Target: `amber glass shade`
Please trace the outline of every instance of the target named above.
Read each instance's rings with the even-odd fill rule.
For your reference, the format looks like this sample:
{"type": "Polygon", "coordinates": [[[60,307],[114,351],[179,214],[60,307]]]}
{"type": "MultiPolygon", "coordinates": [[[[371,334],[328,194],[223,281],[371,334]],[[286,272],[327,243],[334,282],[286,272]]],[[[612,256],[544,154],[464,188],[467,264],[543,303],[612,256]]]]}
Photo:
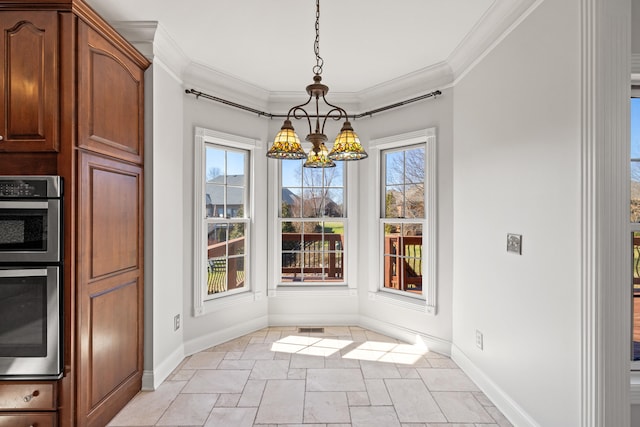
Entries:
{"type": "Polygon", "coordinates": [[[328,157],[333,160],[349,161],[350,160],[359,160],[368,157],[368,155],[364,150],[357,135],[354,131],[349,122],[345,121],[340,133],[336,138],[332,150],[329,154],[328,157]]]}
{"type": "Polygon", "coordinates": [[[307,157],[301,146],[299,138],[295,132],[289,120],[286,119],[281,129],[276,136],[272,146],[267,153],[267,157],[279,159],[303,159],[307,157]]]}
{"type": "Polygon", "coordinates": [[[305,162],[303,166],[309,168],[329,168],[337,166],[332,160],[328,158],[328,150],[324,143],[320,144],[320,149],[318,153],[315,152],[313,148],[312,148],[307,157],[307,161],[305,162]]]}

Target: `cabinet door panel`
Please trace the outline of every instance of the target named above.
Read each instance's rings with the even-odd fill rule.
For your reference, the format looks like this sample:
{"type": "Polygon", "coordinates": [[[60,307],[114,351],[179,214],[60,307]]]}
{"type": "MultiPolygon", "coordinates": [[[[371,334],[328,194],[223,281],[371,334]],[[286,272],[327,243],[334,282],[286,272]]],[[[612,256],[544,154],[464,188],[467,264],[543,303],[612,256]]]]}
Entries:
{"type": "Polygon", "coordinates": [[[104,425],[140,390],[143,365],[143,219],[142,215],[143,197],[142,167],[80,150],[78,154],[79,168],[78,193],[78,241],[77,274],[79,330],[77,337],[80,354],[79,362],[78,412],[83,425],[104,425]]]}
{"type": "Polygon", "coordinates": [[[78,71],[79,87],[78,97],[79,111],[78,146],[136,163],[142,162],[144,116],[143,118],[144,89],[143,84],[144,72],[131,60],[99,34],[81,23],[79,27],[79,67],[78,71]]]}
{"type": "Polygon", "coordinates": [[[1,100],[0,105],[0,118],[2,122],[0,126],[0,151],[26,152],[41,151],[58,151],[58,121],[59,115],[58,92],[58,29],[56,12],[37,12],[5,12],[0,15],[0,26],[3,31],[0,47],[0,59],[3,65],[3,73],[0,85],[1,100]]]}

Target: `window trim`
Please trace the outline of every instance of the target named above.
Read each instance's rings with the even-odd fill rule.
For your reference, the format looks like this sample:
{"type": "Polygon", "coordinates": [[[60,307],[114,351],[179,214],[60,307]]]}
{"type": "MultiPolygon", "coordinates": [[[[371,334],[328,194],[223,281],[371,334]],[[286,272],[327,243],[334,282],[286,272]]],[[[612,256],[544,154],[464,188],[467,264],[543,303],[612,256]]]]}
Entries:
{"type": "MultiPolygon", "coordinates": [[[[437,210],[437,146],[436,127],[390,136],[371,141],[371,154],[376,160],[375,176],[378,187],[375,198],[375,218],[378,225],[378,233],[375,246],[375,259],[380,260],[380,264],[377,281],[373,280],[369,288],[369,298],[407,307],[419,309],[433,315],[437,314],[437,258],[438,238],[437,229],[438,225],[437,210]],[[384,185],[384,178],[382,174],[382,152],[386,150],[400,149],[414,145],[425,144],[426,169],[425,178],[425,217],[422,221],[428,240],[423,246],[423,261],[427,266],[428,274],[423,276],[423,295],[408,294],[385,288],[382,281],[383,277],[383,259],[381,238],[383,231],[382,222],[394,221],[394,218],[382,218],[382,189],[384,185]]],[[[412,219],[411,222],[419,222],[412,219]]]]}
{"type": "Polygon", "coordinates": [[[256,291],[252,283],[254,264],[252,231],[254,222],[255,204],[255,180],[253,171],[255,170],[255,156],[260,144],[258,140],[248,138],[216,131],[196,126],[195,131],[194,158],[194,231],[193,306],[193,315],[197,317],[212,311],[216,311],[238,303],[254,300],[256,291]],[[245,219],[247,244],[245,249],[247,269],[244,288],[212,297],[206,292],[206,273],[207,253],[204,249],[207,238],[207,222],[204,178],[206,174],[206,146],[209,142],[231,150],[244,150],[248,152],[249,159],[246,166],[248,172],[246,193],[248,206],[247,215],[245,219]]]}

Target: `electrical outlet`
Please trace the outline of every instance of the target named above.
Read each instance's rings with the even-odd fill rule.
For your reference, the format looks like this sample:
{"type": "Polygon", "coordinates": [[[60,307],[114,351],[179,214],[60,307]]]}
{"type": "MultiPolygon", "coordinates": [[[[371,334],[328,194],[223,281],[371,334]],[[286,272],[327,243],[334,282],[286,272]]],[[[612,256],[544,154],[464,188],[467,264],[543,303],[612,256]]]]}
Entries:
{"type": "Polygon", "coordinates": [[[476,346],[481,350],[483,350],[483,333],[478,330],[476,330],[476,346]]]}
{"type": "Polygon", "coordinates": [[[180,314],[178,314],[174,316],[174,331],[177,331],[180,327],[180,314]]]}

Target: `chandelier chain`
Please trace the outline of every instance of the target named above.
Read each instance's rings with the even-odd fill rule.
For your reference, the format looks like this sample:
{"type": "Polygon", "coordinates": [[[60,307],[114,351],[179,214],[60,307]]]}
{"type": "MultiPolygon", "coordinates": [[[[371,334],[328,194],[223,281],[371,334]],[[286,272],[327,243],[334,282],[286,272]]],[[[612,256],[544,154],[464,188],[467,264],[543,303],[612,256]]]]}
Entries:
{"type": "Polygon", "coordinates": [[[316,64],[313,68],[314,74],[318,75],[322,74],[323,58],[319,54],[319,42],[320,38],[319,31],[319,27],[320,9],[319,0],[316,0],[316,16],[315,27],[316,35],[314,43],[314,51],[316,58],[316,64]]]}

